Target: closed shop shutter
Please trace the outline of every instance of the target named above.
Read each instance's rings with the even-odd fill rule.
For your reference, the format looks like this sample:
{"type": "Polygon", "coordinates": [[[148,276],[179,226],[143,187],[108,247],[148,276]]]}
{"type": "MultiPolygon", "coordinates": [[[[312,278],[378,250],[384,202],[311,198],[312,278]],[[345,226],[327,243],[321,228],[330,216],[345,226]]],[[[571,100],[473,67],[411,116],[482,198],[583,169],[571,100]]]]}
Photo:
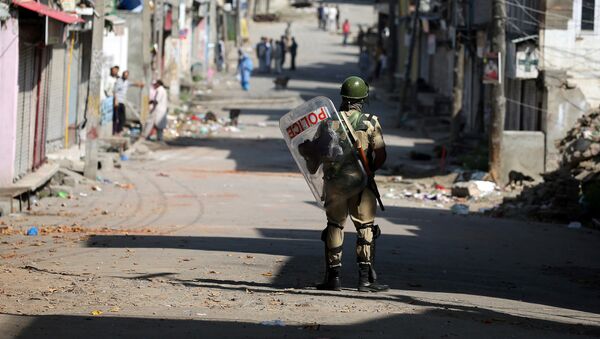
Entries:
{"type": "Polygon", "coordinates": [[[47,127],[46,152],[53,152],[63,147],[64,143],[64,129],[66,77],[65,64],[66,44],[52,46],[52,54],[49,67],[49,77],[50,85],[48,90],[49,94],[47,115],[48,119],[47,127]]]}
{"type": "Polygon", "coordinates": [[[46,152],[45,148],[46,144],[46,135],[48,119],[48,112],[49,94],[51,71],[50,62],[52,58],[52,49],[48,47],[38,49],[37,52],[39,55],[38,60],[40,63],[39,71],[41,72],[38,83],[37,100],[37,108],[35,126],[33,162],[33,170],[41,166],[45,160],[46,156],[46,152]]]}
{"type": "Polygon", "coordinates": [[[21,43],[19,47],[18,92],[17,115],[17,123],[16,144],[14,176],[15,180],[25,174],[32,167],[33,155],[33,131],[35,111],[35,102],[37,90],[37,71],[35,59],[35,48],[21,43]]]}

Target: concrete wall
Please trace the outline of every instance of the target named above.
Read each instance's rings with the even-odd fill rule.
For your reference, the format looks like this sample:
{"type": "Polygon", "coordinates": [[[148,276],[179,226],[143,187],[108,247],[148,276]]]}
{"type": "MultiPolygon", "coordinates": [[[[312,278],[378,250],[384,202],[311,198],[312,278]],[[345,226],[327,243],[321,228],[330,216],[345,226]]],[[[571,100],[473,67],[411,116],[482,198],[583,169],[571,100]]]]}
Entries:
{"type": "Polygon", "coordinates": [[[14,167],[16,140],[16,130],[18,82],[18,21],[15,19],[10,19],[0,26],[0,60],[0,97],[0,102],[2,106],[0,110],[0,186],[12,183],[14,167]]]}
{"type": "Polygon", "coordinates": [[[543,115],[542,128],[546,135],[546,171],[551,171],[557,169],[559,164],[560,159],[559,152],[555,145],[557,141],[565,137],[567,132],[576,122],[579,117],[580,117],[590,108],[582,92],[578,89],[568,89],[556,86],[547,81],[546,90],[547,99],[545,100],[547,113],[543,115]]]}
{"type": "Polygon", "coordinates": [[[501,170],[499,183],[502,187],[508,183],[508,173],[513,170],[520,172],[533,178],[537,181],[541,180],[540,174],[544,172],[544,135],[542,132],[526,131],[504,131],[503,135],[501,151],[501,170]]]}

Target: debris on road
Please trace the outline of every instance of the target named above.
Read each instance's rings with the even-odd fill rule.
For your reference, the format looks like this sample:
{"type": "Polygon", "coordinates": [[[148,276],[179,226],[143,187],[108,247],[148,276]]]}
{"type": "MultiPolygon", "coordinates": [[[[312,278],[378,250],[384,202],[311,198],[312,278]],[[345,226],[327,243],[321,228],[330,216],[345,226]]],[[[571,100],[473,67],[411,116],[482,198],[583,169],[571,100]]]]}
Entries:
{"type": "Polygon", "coordinates": [[[39,233],[37,227],[32,227],[28,229],[26,233],[27,236],[37,236],[39,233]]]}

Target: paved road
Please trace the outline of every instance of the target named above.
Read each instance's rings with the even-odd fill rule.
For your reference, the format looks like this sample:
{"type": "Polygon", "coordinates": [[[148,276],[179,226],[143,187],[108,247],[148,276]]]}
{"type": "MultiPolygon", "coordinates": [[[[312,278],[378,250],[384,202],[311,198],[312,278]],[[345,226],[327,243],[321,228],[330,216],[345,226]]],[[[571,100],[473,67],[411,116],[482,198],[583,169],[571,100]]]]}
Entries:
{"type": "MultiPolygon", "coordinates": [[[[460,217],[443,210],[417,206],[403,201],[385,201],[390,207],[377,219],[384,232],[378,243],[377,265],[382,279],[393,288],[383,294],[360,294],[354,290],[357,278],[353,250],[354,230],[347,224],[342,292],[321,292],[310,287],[322,277],[322,245],[318,237],[326,221],[296,169],[275,127],[278,117],[297,102],[293,101],[244,101],[241,133],[222,133],[209,139],[181,139],[130,160],[122,169],[101,173],[112,182],[96,183],[103,191],[91,191],[91,183],[76,187],[73,200],[43,199],[32,214],[2,218],[0,222],[23,227],[34,225],[78,225],[92,232],[53,233],[38,237],[0,236],[0,313],[1,337],[35,338],[124,337],[365,338],[425,338],[454,337],[579,338],[600,336],[600,233],[592,231],[568,229],[562,225],[536,224],[473,216],[460,217]],[[116,187],[115,181],[133,186],[116,187]]],[[[314,22],[294,22],[293,29],[302,49],[298,80],[290,82],[289,98],[320,93],[334,96],[340,79],[354,71],[355,47],[339,48],[340,37],[316,31],[314,22]]],[[[387,129],[388,143],[402,152],[425,140],[415,140],[403,132],[387,129]]],[[[284,29],[282,24],[255,24],[252,34],[274,36],[284,29]]],[[[272,96],[269,77],[258,77],[250,94],[272,96]]],[[[359,17],[371,11],[369,6],[342,6],[342,11],[359,17]]],[[[393,110],[378,102],[382,115],[393,119],[393,110]]]]}

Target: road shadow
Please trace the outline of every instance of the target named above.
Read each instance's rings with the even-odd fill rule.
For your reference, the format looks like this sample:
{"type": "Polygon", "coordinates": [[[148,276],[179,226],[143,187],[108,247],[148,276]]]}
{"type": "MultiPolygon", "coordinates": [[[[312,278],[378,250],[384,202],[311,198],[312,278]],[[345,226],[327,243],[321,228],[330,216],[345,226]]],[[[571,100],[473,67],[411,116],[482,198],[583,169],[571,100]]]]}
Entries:
{"type": "MultiPolygon", "coordinates": [[[[4,315],[3,327],[5,333],[12,337],[20,339],[45,338],[200,338],[394,338],[404,337],[419,338],[470,337],[503,338],[527,338],[538,337],[549,338],[592,337],[600,335],[600,327],[585,325],[572,325],[551,321],[540,320],[469,306],[451,306],[421,301],[403,296],[400,301],[408,305],[418,305],[430,308],[422,313],[412,313],[389,315],[366,321],[343,325],[321,324],[313,322],[300,322],[290,323],[280,319],[266,319],[255,322],[229,320],[195,319],[191,311],[187,319],[160,318],[123,316],[103,316],[99,317],[67,315],[28,316],[24,315],[4,315]],[[280,325],[268,325],[275,320],[280,320],[280,325]]],[[[260,313],[255,316],[260,319],[260,313]]]]}
{"type": "MultiPolygon", "coordinates": [[[[168,147],[204,147],[228,151],[227,158],[235,161],[235,171],[284,173],[298,172],[298,168],[282,138],[239,138],[234,135],[226,137],[224,136],[203,138],[181,137],[167,141],[168,147]]],[[[438,172],[437,160],[410,165],[409,152],[415,148],[422,149],[431,145],[415,145],[415,147],[387,145],[388,160],[383,169],[389,169],[398,174],[410,178],[427,177],[438,172]]]]}
{"type": "MultiPolygon", "coordinates": [[[[600,250],[592,241],[582,241],[576,234],[548,228],[553,226],[527,224],[481,217],[460,217],[436,210],[405,208],[389,206],[381,217],[384,234],[378,239],[376,265],[382,280],[394,289],[452,293],[507,299],[596,313],[600,313],[600,267],[589,258],[599,258],[600,250]],[[570,241],[578,244],[577,250],[557,253],[557,249],[570,241]],[[524,232],[521,228],[526,226],[530,231],[524,232]],[[514,238],[514,234],[520,234],[519,239],[514,238]]],[[[299,230],[260,228],[260,238],[202,236],[198,237],[174,236],[132,236],[98,235],[89,237],[86,246],[100,248],[167,248],[264,254],[290,257],[268,285],[275,288],[303,288],[314,285],[321,277],[323,270],[323,245],[320,239],[321,230],[299,230]]],[[[355,288],[357,276],[354,251],[355,235],[351,226],[347,225],[344,247],[343,268],[343,287],[355,288]]],[[[199,276],[195,283],[215,283],[214,276],[199,276]]],[[[241,287],[257,283],[250,280],[236,282],[241,287]]],[[[596,232],[591,237],[600,238],[596,232]]]]}

